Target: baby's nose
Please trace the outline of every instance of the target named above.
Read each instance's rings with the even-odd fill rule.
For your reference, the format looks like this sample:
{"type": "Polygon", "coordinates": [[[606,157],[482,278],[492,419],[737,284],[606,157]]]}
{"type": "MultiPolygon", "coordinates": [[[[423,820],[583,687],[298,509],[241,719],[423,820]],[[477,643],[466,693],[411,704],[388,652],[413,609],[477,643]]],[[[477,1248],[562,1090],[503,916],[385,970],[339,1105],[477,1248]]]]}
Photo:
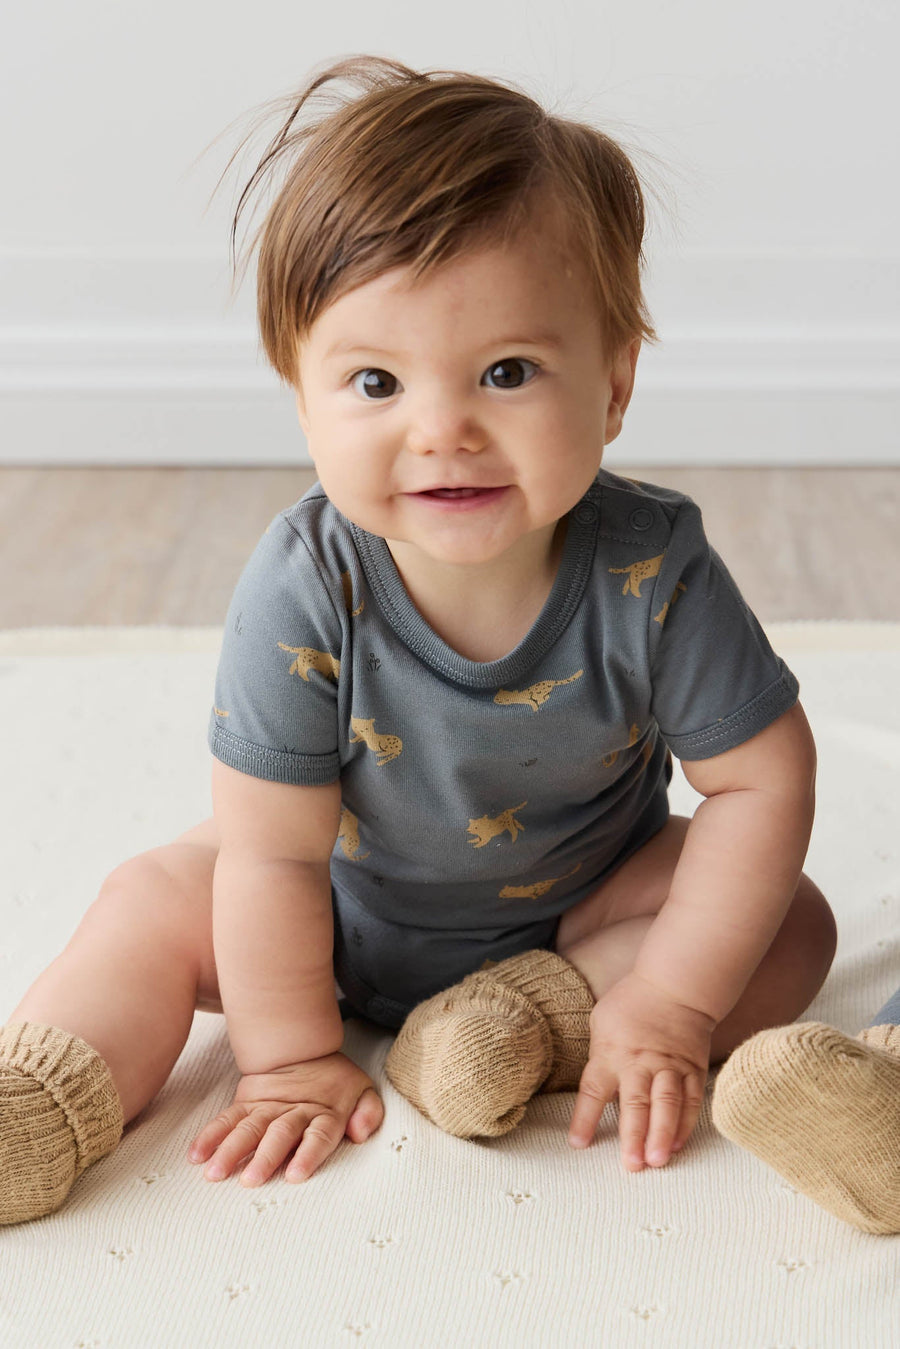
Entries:
{"type": "Polygon", "coordinates": [[[443,411],[435,410],[415,418],[408,429],[407,444],[410,451],[418,455],[430,455],[451,456],[460,451],[477,452],[484,448],[486,441],[485,431],[476,420],[459,409],[449,408],[443,411]]]}

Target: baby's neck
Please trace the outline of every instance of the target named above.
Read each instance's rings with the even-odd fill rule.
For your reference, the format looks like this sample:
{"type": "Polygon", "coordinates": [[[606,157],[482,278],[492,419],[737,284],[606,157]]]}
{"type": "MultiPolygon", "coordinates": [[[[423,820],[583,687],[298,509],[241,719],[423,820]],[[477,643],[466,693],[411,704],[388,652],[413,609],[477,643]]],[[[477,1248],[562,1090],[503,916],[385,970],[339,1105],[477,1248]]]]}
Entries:
{"type": "Polygon", "coordinates": [[[426,623],[448,645],[465,659],[483,663],[504,658],[525,638],[542,611],[558,573],[565,537],[565,521],[560,521],[550,540],[550,546],[530,557],[506,555],[489,563],[453,565],[438,563],[405,544],[387,540],[388,546],[410,599],[426,623]]]}

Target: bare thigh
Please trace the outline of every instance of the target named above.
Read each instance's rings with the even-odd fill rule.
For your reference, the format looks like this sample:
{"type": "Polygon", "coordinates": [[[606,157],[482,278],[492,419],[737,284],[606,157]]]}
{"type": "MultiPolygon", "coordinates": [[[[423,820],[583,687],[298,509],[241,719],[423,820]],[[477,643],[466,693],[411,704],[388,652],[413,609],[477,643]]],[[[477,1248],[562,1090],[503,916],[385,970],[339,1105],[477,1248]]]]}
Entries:
{"type": "Polygon", "coordinates": [[[608,878],[576,905],[562,915],[557,932],[557,949],[569,947],[593,933],[629,919],[653,916],[658,913],[667,898],[671,881],[690,823],[687,817],[672,815],[657,833],[608,878]]]}
{"type": "MultiPolygon", "coordinates": [[[[609,986],[633,967],[637,952],[655,915],[665,903],[690,820],[674,815],[661,830],[606,881],[561,918],[555,947],[585,975],[596,998],[600,998],[609,986]]],[[[834,956],[837,929],[826,899],[806,874],[802,874],[789,909],[770,946],[734,1008],[717,1027],[712,1040],[712,1062],[720,1062],[738,1044],[760,1029],[792,1021],[807,1007],[823,983],[834,956]]]]}
{"type": "MultiPolygon", "coordinates": [[[[139,862],[145,859],[162,867],[172,882],[182,902],[177,921],[190,948],[195,954],[198,967],[196,1010],[223,1012],[216,967],[213,940],[213,875],[220,844],[218,829],[214,818],[210,817],[167,844],[151,850],[134,861],[139,862]]],[[[344,997],[341,988],[335,982],[335,996],[344,997]]]]}
{"type": "Polygon", "coordinates": [[[133,861],[159,865],[167,875],[177,896],[178,907],[173,917],[188,948],[193,953],[197,967],[197,1010],[222,1012],[213,945],[213,874],[219,848],[219,837],[215,819],[209,818],[178,837],[170,843],[153,849],[133,861]]]}

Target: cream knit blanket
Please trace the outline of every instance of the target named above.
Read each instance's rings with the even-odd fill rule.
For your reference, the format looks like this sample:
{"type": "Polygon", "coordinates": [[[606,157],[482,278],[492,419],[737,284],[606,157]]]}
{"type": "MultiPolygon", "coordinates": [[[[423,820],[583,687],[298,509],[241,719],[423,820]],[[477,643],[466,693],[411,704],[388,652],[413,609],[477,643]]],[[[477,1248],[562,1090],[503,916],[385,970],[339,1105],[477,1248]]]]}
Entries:
{"type": "MultiPolygon", "coordinates": [[[[870,1237],[838,1222],[711,1129],[708,1107],[686,1153],[666,1169],[629,1176],[618,1161],[611,1110],[603,1139],[581,1154],[565,1143],[573,1095],[537,1097],[517,1130],[501,1138],[470,1143],[442,1134],[393,1090],[382,1071],[391,1035],[359,1020],[348,1023],[346,1049],[379,1082],[387,1112],[380,1133],[361,1147],[347,1142],[308,1184],[243,1190],[236,1181],[210,1186],[184,1156],[195,1130],[229,1102],[236,1077],[222,1018],[198,1012],[191,1038],[166,1088],[127,1132],[119,1150],[82,1176],[60,1213],[0,1234],[0,1347],[6,1349],[247,1349],[360,1345],[364,1349],[777,1349],[895,1349],[900,1343],[900,1237],[870,1237]]],[[[0,1018],[65,943],[105,875],[123,858],[165,840],[209,813],[207,727],[219,630],[93,629],[0,633],[3,746],[2,803],[4,876],[0,891],[0,1018]]],[[[858,1031],[900,979],[900,624],[772,624],[769,636],[796,673],[819,748],[819,810],[807,870],[830,898],[841,928],[837,962],[808,1016],[858,1031]]],[[[696,799],[679,774],[673,786],[673,808],[689,813],[696,799]]]]}

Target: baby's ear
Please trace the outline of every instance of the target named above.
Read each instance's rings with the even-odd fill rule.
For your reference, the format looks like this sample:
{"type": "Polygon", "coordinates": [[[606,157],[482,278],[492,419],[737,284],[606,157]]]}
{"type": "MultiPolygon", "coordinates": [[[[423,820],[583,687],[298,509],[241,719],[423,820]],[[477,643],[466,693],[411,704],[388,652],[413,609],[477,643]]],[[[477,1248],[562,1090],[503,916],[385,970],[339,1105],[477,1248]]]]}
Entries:
{"type": "Polygon", "coordinates": [[[607,411],[605,444],[609,443],[616,438],[621,430],[625,413],[630,401],[634,385],[636,365],[641,346],[641,339],[637,338],[622,348],[613,359],[609,373],[609,402],[607,411]]]}

